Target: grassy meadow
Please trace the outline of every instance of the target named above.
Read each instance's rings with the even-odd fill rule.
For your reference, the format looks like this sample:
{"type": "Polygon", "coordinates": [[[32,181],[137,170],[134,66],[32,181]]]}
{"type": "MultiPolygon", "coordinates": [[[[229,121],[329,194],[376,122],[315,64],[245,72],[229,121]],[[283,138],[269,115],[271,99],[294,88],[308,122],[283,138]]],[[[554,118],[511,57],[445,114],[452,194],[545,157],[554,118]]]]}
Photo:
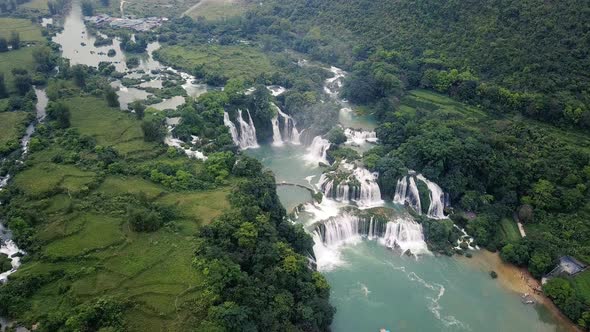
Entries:
{"type": "Polygon", "coordinates": [[[0,147],[10,142],[19,141],[22,131],[26,125],[28,114],[25,112],[0,112],[0,147]]]}
{"type": "Polygon", "coordinates": [[[19,9],[21,10],[19,11],[24,11],[28,13],[29,14],[39,16],[45,16],[49,14],[48,5],[48,0],[31,0],[20,4],[19,9]]]}
{"type": "Polygon", "coordinates": [[[31,71],[35,70],[35,64],[33,56],[33,51],[36,47],[24,47],[18,50],[0,53],[0,72],[4,73],[5,81],[7,85],[8,89],[14,90],[13,80],[11,71],[16,68],[25,69],[31,71]]]}
{"type": "Polygon", "coordinates": [[[203,70],[207,73],[213,73],[228,78],[242,78],[252,80],[262,73],[271,73],[275,69],[268,58],[259,50],[253,47],[245,46],[202,45],[189,47],[181,46],[165,46],[161,49],[157,51],[159,58],[164,62],[173,64],[191,73],[198,66],[203,66],[203,70]]]}
{"type": "MultiPolygon", "coordinates": [[[[209,222],[230,206],[226,198],[230,189],[224,186],[214,190],[176,192],[138,176],[107,175],[88,170],[84,165],[52,162],[56,155],[65,153],[64,147],[52,143],[43,150],[32,152],[26,162],[27,167],[16,175],[12,187],[22,192],[25,206],[40,217],[35,230],[35,241],[38,246],[37,254],[25,256],[23,266],[12,276],[15,280],[57,273],[68,277],[58,277],[38,289],[26,300],[29,307],[22,321],[35,322],[36,317],[47,315],[62,309],[66,311],[75,304],[106,297],[135,304],[125,310],[126,331],[186,331],[190,305],[202,297],[201,278],[193,267],[196,232],[199,226],[209,222]],[[179,216],[163,227],[153,232],[141,233],[133,231],[126,217],[124,202],[132,195],[144,195],[148,201],[172,207],[179,216]]],[[[88,135],[96,139],[98,145],[114,147],[129,163],[138,158],[151,161],[153,151],[158,151],[157,145],[143,140],[140,122],[128,114],[107,106],[103,100],[92,97],[80,97],[65,100],[71,111],[71,127],[83,135],[88,135]]],[[[187,162],[184,157],[177,157],[179,161],[160,156],[161,161],[187,162]]],[[[200,162],[195,162],[195,170],[201,169],[200,162]]]]}
{"type": "Polygon", "coordinates": [[[89,97],[79,97],[66,100],[66,103],[72,111],[71,116],[71,127],[76,129],[81,133],[91,136],[96,139],[97,144],[104,146],[112,146],[120,153],[125,155],[138,154],[149,152],[153,149],[153,144],[146,143],[143,139],[143,134],[138,124],[137,120],[122,112],[116,109],[109,107],[104,99],[89,97]]]}
{"type": "Polygon", "coordinates": [[[41,33],[41,31],[38,25],[34,23],[32,23],[30,19],[24,19],[16,18],[4,17],[0,19],[0,37],[2,38],[9,39],[13,31],[19,33],[20,38],[21,42],[42,42],[44,39],[41,33]]]}
{"type": "Polygon", "coordinates": [[[210,21],[225,19],[243,14],[247,8],[246,4],[240,0],[201,0],[198,4],[192,7],[184,13],[186,15],[194,19],[203,18],[210,21]]]}

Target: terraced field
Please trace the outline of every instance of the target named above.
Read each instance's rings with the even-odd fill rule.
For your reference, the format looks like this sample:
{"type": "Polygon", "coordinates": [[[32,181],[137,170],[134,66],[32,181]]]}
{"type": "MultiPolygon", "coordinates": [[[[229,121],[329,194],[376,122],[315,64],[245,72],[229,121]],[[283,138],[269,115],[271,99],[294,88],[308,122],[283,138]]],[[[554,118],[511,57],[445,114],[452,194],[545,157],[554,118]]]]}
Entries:
{"type": "MultiPolygon", "coordinates": [[[[195,247],[195,235],[200,225],[207,223],[230,207],[226,198],[230,188],[224,187],[212,190],[176,192],[139,176],[108,175],[90,171],[85,165],[74,163],[55,163],[56,156],[68,153],[62,145],[52,144],[44,150],[32,153],[27,160],[27,167],[16,175],[12,186],[24,195],[21,203],[36,214],[38,221],[34,238],[37,254],[25,257],[25,264],[11,277],[18,280],[52,275],[54,280],[36,290],[27,300],[30,307],[23,319],[33,323],[37,317],[50,315],[57,310],[67,311],[73,305],[104,298],[112,298],[124,303],[133,303],[124,312],[126,322],[132,322],[125,328],[130,331],[186,331],[191,306],[202,300],[201,278],[192,265],[195,247]],[[142,196],[149,202],[174,209],[177,217],[156,231],[144,233],[132,230],[126,214],[126,207],[130,198],[142,196]]],[[[129,161],[142,158],[151,163],[153,151],[159,151],[158,144],[144,142],[139,120],[108,105],[102,100],[91,96],[66,100],[71,112],[72,129],[96,139],[97,145],[114,147],[121,154],[130,156],[129,161]]],[[[170,159],[164,155],[157,160],[186,164],[186,158],[170,159]]],[[[194,170],[201,169],[200,162],[195,161],[194,170]]]]}

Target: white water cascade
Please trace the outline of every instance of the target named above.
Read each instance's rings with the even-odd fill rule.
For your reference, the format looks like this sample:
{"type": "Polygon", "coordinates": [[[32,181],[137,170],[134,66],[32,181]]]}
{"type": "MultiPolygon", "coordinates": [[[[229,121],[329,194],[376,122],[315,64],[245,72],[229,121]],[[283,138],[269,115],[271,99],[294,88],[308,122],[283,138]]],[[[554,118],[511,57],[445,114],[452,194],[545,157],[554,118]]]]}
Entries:
{"type": "MultiPolygon", "coordinates": [[[[207,158],[201,151],[190,149],[192,148],[185,148],[186,143],[179,139],[173,137],[172,134],[173,126],[168,126],[168,133],[164,139],[164,143],[168,146],[176,148],[184,152],[189,158],[193,158],[205,161],[207,158]]],[[[191,144],[195,144],[199,142],[199,138],[193,135],[191,144]]]]}
{"type": "MultiPolygon", "coordinates": [[[[3,220],[0,220],[0,253],[6,255],[11,261],[11,269],[0,274],[0,284],[8,281],[8,277],[15,272],[21,266],[21,256],[25,254],[25,252],[19,249],[17,245],[12,239],[12,232],[2,224],[3,220]]],[[[16,162],[22,164],[28,152],[28,147],[31,137],[35,130],[35,126],[40,123],[45,119],[48,100],[45,90],[39,89],[35,87],[35,93],[37,97],[36,110],[36,120],[31,123],[27,128],[24,136],[21,140],[21,150],[22,152],[21,159],[16,162]]],[[[11,176],[9,173],[4,176],[0,176],[0,192],[7,186],[11,176]]]]}
{"type": "Polygon", "coordinates": [[[5,283],[10,275],[16,271],[20,265],[20,257],[25,253],[21,250],[20,250],[11,238],[11,234],[0,222],[0,253],[5,255],[11,259],[11,264],[12,268],[8,271],[0,273],[0,284],[5,283]]]}
{"type": "Polygon", "coordinates": [[[309,151],[305,156],[305,158],[308,162],[316,164],[320,163],[329,164],[327,157],[327,152],[331,145],[329,141],[325,139],[320,136],[316,136],[313,140],[310,146],[307,150],[309,151]]]}
{"type": "Polygon", "coordinates": [[[378,173],[373,173],[362,167],[355,167],[354,165],[342,162],[339,167],[339,170],[322,174],[318,183],[319,189],[324,193],[325,197],[333,199],[340,202],[345,202],[354,201],[360,207],[371,207],[380,205],[384,202],[381,198],[380,188],[376,181],[378,177],[378,173]]]}
{"type": "Polygon", "coordinates": [[[239,146],[240,144],[239,135],[236,127],[232,121],[230,120],[228,112],[224,112],[224,125],[229,128],[232,139],[234,143],[235,144],[239,146]]]}
{"type": "Polygon", "coordinates": [[[282,136],[281,134],[279,125],[278,114],[277,113],[271,120],[273,132],[273,145],[278,146],[284,145],[283,144],[282,136]]]}
{"type": "Polygon", "coordinates": [[[344,129],[344,133],[347,138],[345,144],[350,145],[354,145],[358,146],[362,145],[366,143],[376,143],[378,139],[377,138],[375,131],[358,130],[349,128],[344,129]]]}
{"type": "Polygon", "coordinates": [[[445,219],[446,217],[444,214],[444,193],[440,187],[435,183],[425,178],[422,174],[418,174],[417,179],[424,182],[427,186],[429,190],[430,199],[430,203],[428,211],[428,217],[434,219],[445,219]]]}
{"type": "Polygon", "coordinates": [[[259,147],[256,136],[256,129],[250,114],[249,110],[246,111],[248,116],[248,122],[245,121],[241,110],[238,110],[238,114],[237,119],[239,123],[240,130],[238,131],[234,123],[230,120],[228,112],[224,112],[224,125],[228,127],[234,143],[242,149],[255,148],[259,147]]]}
{"type": "Polygon", "coordinates": [[[394,197],[394,202],[402,205],[406,203],[416,212],[419,214],[422,212],[420,198],[418,189],[413,176],[405,176],[397,181],[396,190],[394,197]]]}
{"type": "Polygon", "coordinates": [[[373,173],[362,167],[358,167],[354,170],[353,175],[357,180],[360,184],[360,192],[356,200],[360,206],[373,206],[378,205],[383,203],[381,196],[379,185],[377,183],[378,173],[373,173]]]}
{"type": "Polygon", "coordinates": [[[285,142],[289,142],[293,144],[300,144],[300,134],[296,127],[296,121],[292,117],[285,113],[281,111],[279,107],[273,103],[272,106],[277,111],[277,115],[271,120],[272,124],[273,132],[273,145],[278,146],[282,145],[284,141],[285,142]]]}
{"type": "Polygon", "coordinates": [[[256,136],[256,129],[250,114],[249,110],[246,111],[248,115],[248,123],[243,118],[242,111],[238,109],[238,119],[240,126],[240,144],[239,146],[243,149],[251,148],[255,148],[259,147],[256,136]]]}
{"type": "Polygon", "coordinates": [[[445,195],[442,189],[435,183],[425,178],[422,174],[415,175],[411,174],[398,179],[395,193],[393,201],[399,204],[404,204],[406,203],[419,214],[422,214],[422,207],[419,190],[416,184],[416,180],[421,181],[428,187],[430,202],[427,213],[427,217],[434,219],[443,219],[447,218],[444,214],[444,207],[445,195]]]}
{"type": "Polygon", "coordinates": [[[328,70],[334,74],[334,76],[325,80],[324,91],[333,98],[336,99],[339,93],[342,86],[342,79],[346,76],[346,72],[339,68],[331,66],[328,70]]]}
{"type": "Polygon", "coordinates": [[[377,220],[373,217],[360,217],[347,212],[320,223],[316,226],[312,234],[315,244],[313,248],[316,259],[318,270],[328,270],[341,264],[339,248],[344,245],[356,244],[364,238],[371,240],[377,240],[382,245],[391,249],[398,249],[403,254],[409,250],[413,255],[418,255],[430,253],[425,242],[421,225],[408,218],[397,218],[387,221],[377,220]]]}
{"type": "Polygon", "coordinates": [[[380,239],[385,246],[389,248],[400,248],[402,252],[410,251],[413,255],[424,254],[429,252],[427,245],[424,239],[422,225],[410,219],[403,219],[399,218],[394,222],[388,222],[386,226],[386,231],[382,238],[380,239]]]}

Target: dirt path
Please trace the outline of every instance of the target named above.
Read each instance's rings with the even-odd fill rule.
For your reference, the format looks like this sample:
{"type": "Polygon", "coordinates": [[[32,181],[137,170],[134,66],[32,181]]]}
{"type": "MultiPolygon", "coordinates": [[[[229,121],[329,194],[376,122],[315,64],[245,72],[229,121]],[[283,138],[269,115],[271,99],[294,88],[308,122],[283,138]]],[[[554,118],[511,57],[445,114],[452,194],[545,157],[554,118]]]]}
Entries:
{"type": "Polygon", "coordinates": [[[235,5],[240,2],[237,0],[199,0],[196,4],[192,6],[188,9],[182,13],[181,17],[186,16],[190,16],[189,14],[198,9],[201,7],[209,5],[219,5],[228,6],[235,5]]]}
{"type": "Polygon", "coordinates": [[[195,10],[199,7],[208,0],[199,0],[196,4],[192,6],[184,12],[181,15],[181,17],[187,16],[190,13],[194,10],[195,10]]]}

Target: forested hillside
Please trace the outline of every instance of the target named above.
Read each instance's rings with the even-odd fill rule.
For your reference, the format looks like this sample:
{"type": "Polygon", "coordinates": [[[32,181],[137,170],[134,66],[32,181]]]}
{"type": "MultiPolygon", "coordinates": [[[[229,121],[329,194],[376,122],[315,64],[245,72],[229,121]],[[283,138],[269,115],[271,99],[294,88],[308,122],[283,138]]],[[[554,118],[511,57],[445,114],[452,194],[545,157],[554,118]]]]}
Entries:
{"type": "Polygon", "coordinates": [[[293,46],[298,50],[308,52],[321,59],[351,66],[355,61],[364,60],[378,48],[395,50],[402,59],[402,67],[407,71],[405,79],[409,86],[423,85],[436,87],[440,92],[453,93],[451,89],[472,80],[486,98],[499,100],[503,111],[514,109],[535,118],[588,128],[590,124],[590,101],[588,72],[590,68],[590,25],[590,3],[581,0],[559,1],[470,0],[428,1],[372,1],[368,0],[350,1],[339,0],[335,1],[314,1],[276,2],[259,8],[257,15],[273,16],[274,23],[258,28],[262,32],[285,38],[293,38],[293,46]],[[424,82],[421,74],[430,69],[436,71],[442,82],[424,82]],[[460,77],[448,75],[452,69],[465,74],[460,77]]]}
{"type": "MultiPolygon", "coordinates": [[[[314,59],[342,66],[350,72],[341,95],[366,112],[373,112],[381,121],[377,134],[383,145],[364,155],[365,164],[380,174],[380,187],[384,194],[391,195],[395,189],[396,179],[408,169],[417,170],[441,184],[451,195],[455,213],[451,218],[475,236],[479,244],[491,250],[501,249],[505,260],[528,268],[537,278],[552,269],[559,255],[570,254],[584,260],[590,259],[589,232],[590,138],[586,132],[590,125],[590,56],[590,3],[582,1],[515,1],[497,0],[475,1],[336,1],[272,1],[259,6],[243,18],[211,26],[196,26],[210,36],[221,36],[231,43],[231,36],[258,40],[266,51],[290,49],[307,54],[314,59]],[[525,223],[528,234],[523,240],[510,237],[506,228],[514,215],[525,223]],[[461,104],[416,88],[440,92],[466,104],[461,104]],[[474,212],[477,217],[466,218],[462,211],[474,212]]],[[[583,326],[590,324],[589,315],[590,296],[585,285],[586,275],[567,280],[556,278],[546,292],[572,320],[583,326]]],[[[446,235],[427,227],[426,235],[432,241],[446,235]]]]}

